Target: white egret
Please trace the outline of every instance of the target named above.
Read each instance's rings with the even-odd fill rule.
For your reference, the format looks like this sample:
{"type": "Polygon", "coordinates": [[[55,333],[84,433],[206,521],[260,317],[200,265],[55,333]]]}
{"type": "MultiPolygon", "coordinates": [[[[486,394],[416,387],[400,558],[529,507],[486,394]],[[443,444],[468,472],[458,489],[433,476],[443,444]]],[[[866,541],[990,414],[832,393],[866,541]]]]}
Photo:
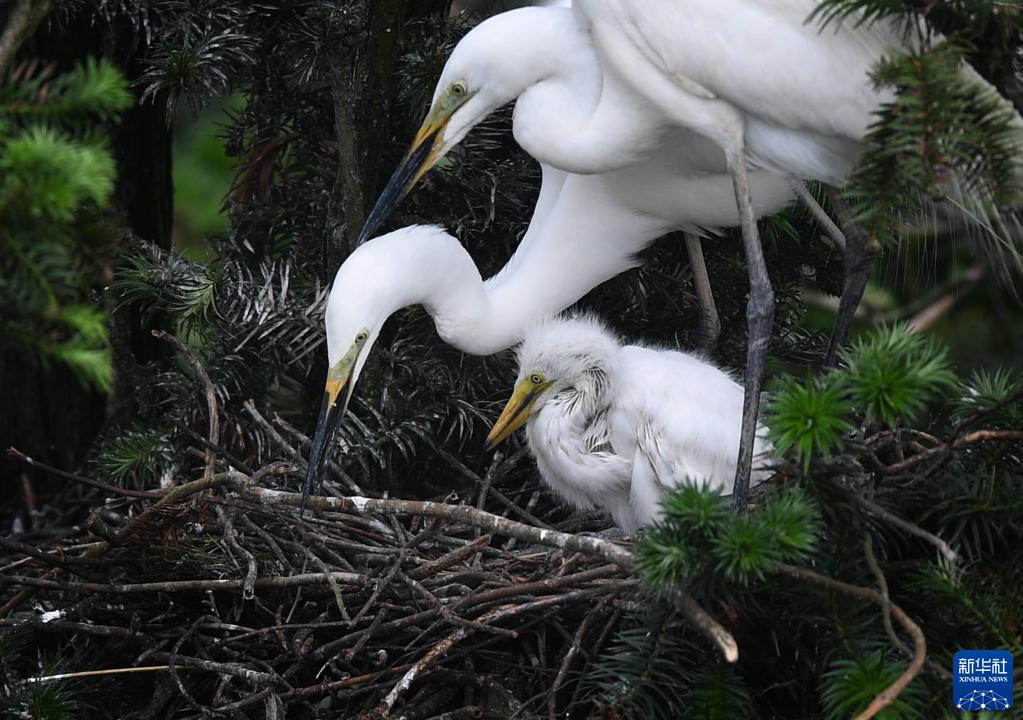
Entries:
{"type": "MultiPolygon", "coordinates": [[[[724,151],[734,183],[751,283],[747,315],[749,330],[743,439],[736,478],[736,497],[744,498],[755,421],[775,301],[756,228],[756,212],[751,199],[749,168],[768,169],[793,178],[819,180],[836,187],[842,185],[860,154],[865,136],[882,104],[894,99],[894,92],[875,83],[869,74],[883,56],[907,49],[902,35],[887,19],[871,22],[841,21],[824,30],[810,20],[820,0],[575,0],[574,7],[587,24],[605,74],[614,76],[680,126],[705,136],[724,151]]],[[[866,287],[874,252],[858,233],[850,233],[846,256],[847,275],[835,327],[847,327],[866,287]]],[[[635,144],[615,123],[605,131],[596,126],[591,132],[611,140],[600,149],[605,158],[627,155],[635,144]]],[[[963,69],[963,80],[989,86],[967,67],[963,69]]],[[[838,350],[833,342],[828,355],[838,350]]]]}
{"type": "MultiPolygon", "coordinates": [[[[680,198],[663,179],[702,177],[707,202],[720,215],[723,203],[734,206],[726,224],[741,224],[751,284],[748,308],[749,342],[746,373],[747,401],[737,481],[740,503],[746,486],[774,301],[756,226],[758,176],[782,186],[809,178],[840,186],[856,161],[874,112],[893,95],[873,84],[868,73],[883,53],[901,48],[900,36],[884,22],[860,25],[840,23],[825,31],[805,21],[818,3],[813,0],[576,0],[574,9],[530,8],[503,13],[478,25],[457,45],[444,69],[426,120],[367,221],[366,236],[430,167],[491,110],[516,99],[513,131],[519,144],[541,162],[571,173],[618,176],[622,203],[682,226],[703,224],[697,216],[682,217],[676,206],[680,198]]],[[[847,277],[828,357],[832,357],[846,334],[870,273],[872,252],[858,235],[847,244],[847,277]]]]}
{"type": "Polygon", "coordinates": [[[402,307],[422,304],[433,318],[439,335],[452,346],[471,354],[492,354],[516,344],[528,326],[571,305],[600,283],[637,264],[636,253],[665,231],[663,225],[645,216],[623,212],[603,190],[600,177],[570,177],[560,187],[559,202],[549,209],[544,222],[533,225],[500,273],[484,282],[472,258],[456,239],[438,227],[412,226],[381,236],[359,246],[339,268],[330,292],[325,317],[329,370],[303,492],[308,496],[325,450],[344,411],[369,352],[387,318],[402,307]],[[588,208],[588,214],[580,221],[581,209],[588,208]],[[586,205],[596,198],[597,206],[586,205]],[[619,241],[630,237],[632,244],[619,241]]]}
{"type": "MultiPolygon", "coordinates": [[[[549,178],[566,179],[555,168],[573,176],[602,177],[602,188],[624,212],[647,215],[669,228],[698,232],[745,223],[736,203],[728,155],[715,137],[708,137],[701,128],[684,125],[602,65],[588,26],[572,8],[525,8],[496,15],[474,28],[457,44],[440,77],[430,110],[410,148],[383,191],[360,236],[365,240],[430,167],[494,109],[514,100],[513,130],[516,140],[544,169],[544,185],[531,226],[544,220],[550,207],[559,203],[558,189],[548,189],[549,178]]],[[[744,468],[748,475],[756,412],[773,307],[773,297],[757,239],[754,252],[746,242],[751,278],[750,347],[747,380],[751,402],[745,420],[744,468]]],[[[758,217],[775,212],[793,200],[796,177],[756,168],[746,175],[752,214],[758,217]]],[[[698,245],[690,241],[688,246],[705,318],[712,300],[698,245]]],[[[592,201],[579,207],[583,216],[597,203],[592,201]]],[[[619,240],[631,245],[634,239],[622,236],[619,240]]],[[[836,334],[847,328],[839,323],[836,334]]],[[[558,239],[547,233],[552,245],[558,239]]]]}
{"type": "MultiPolygon", "coordinates": [[[[698,241],[694,236],[737,225],[739,221],[724,154],[708,139],[685,128],[674,127],[650,105],[611,78],[605,78],[588,32],[569,7],[532,7],[501,13],[477,25],[456,45],[438,83],[432,107],[410,149],[379,198],[359,237],[365,241],[427,170],[493,110],[515,100],[513,132],[521,147],[540,162],[544,174],[539,204],[553,205],[566,172],[580,169],[586,175],[601,174],[605,179],[603,190],[614,197],[623,212],[647,214],[663,223],[666,230],[681,229],[689,234],[686,239],[702,314],[703,336],[714,344],[716,316],[698,241]],[[585,128],[602,97],[614,93],[624,111],[618,113],[622,126],[643,139],[627,159],[596,166],[589,160],[585,128]]],[[[751,179],[758,215],[775,213],[795,198],[791,179],[776,173],[755,171],[751,179]]],[[[531,224],[542,222],[545,215],[539,206],[531,224]]]]}
{"type": "MultiPolygon", "coordinates": [[[[518,352],[519,371],[515,389],[488,438],[488,447],[495,446],[525,424],[529,451],[535,456],[541,477],[552,490],[579,509],[606,509],[624,532],[631,533],[657,519],[663,492],[685,482],[707,484],[729,494],[732,488],[739,445],[744,388],[725,372],[697,356],[670,350],[624,344],[598,320],[588,316],[549,319],[528,330],[518,352]]],[[[758,456],[767,456],[771,446],[759,436],[754,449],[758,456]]],[[[756,469],[753,479],[756,483],[767,478],[768,470],[756,469]]]]}

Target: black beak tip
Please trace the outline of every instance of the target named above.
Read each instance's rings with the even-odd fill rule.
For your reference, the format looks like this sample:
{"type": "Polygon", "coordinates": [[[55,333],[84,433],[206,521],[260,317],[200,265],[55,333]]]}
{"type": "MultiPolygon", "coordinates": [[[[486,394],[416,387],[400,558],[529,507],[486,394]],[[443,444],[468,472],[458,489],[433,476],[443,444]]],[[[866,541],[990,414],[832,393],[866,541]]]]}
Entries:
{"type": "Polygon", "coordinates": [[[370,213],[357,239],[356,246],[363,245],[396,208],[416,183],[417,175],[427,162],[437,139],[437,130],[415,148],[409,150],[393,173],[370,213]]]}
{"type": "Polygon", "coordinates": [[[311,466],[302,487],[302,498],[299,510],[299,516],[303,517],[305,512],[308,500],[311,494],[312,485],[315,474],[315,471],[311,466]]]}

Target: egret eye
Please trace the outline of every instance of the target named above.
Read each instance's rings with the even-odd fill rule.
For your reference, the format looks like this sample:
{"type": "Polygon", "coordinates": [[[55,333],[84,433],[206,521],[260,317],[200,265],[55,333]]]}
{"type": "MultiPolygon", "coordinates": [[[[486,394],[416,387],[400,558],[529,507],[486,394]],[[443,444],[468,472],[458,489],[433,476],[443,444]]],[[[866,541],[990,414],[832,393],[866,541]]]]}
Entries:
{"type": "Polygon", "coordinates": [[[539,374],[533,374],[530,378],[531,383],[535,385],[540,385],[543,381],[543,376],[539,374]]]}
{"type": "Polygon", "coordinates": [[[456,81],[451,85],[450,90],[451,94],[456,97],[464,97],[468,93],[468,89],[466,83],[462,81],[456,81]]]}

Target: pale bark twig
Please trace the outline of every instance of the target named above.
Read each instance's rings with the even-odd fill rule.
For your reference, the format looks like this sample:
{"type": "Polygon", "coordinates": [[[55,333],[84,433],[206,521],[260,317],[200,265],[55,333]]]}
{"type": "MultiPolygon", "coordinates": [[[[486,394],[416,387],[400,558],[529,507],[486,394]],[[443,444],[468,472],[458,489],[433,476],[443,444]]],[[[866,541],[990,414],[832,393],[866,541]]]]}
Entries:
{"type": "Polygon", "coordinates": [[[926,640],[920,627],[897,605],[889,601],[879,592],[874,589],[851,585],[807,569],[783,564],[775,565],[774,572],[799,580],[812,583],[843,594],[869,601],[883,608],[889,607],[892,615],[913,638],[914,646],[912,659],[906,670],[888,687],[875,697],[864,711],[853,720],[869,720],[894,701],[905,688],[919,673],[926,659],[926,640]]]}

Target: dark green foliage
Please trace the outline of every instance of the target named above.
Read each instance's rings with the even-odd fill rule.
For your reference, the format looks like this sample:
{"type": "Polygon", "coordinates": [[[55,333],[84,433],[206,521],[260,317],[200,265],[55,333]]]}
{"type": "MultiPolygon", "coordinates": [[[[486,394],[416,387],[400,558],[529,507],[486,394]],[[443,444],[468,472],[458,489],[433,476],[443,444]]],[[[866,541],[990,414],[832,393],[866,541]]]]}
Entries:
{"type": "MultiPolygon", "coordinates": [[[[823,700],[828,720],[837,720],[856,716],[865,710],[875,697],[894,682],[905,669],[904,664],[888,662],[882,652],[876,652],[848,659],[836,660],[824,676],[823,700]]],[[[922,700],[922,688],[911,685],[890,705],[874,716],[882,720],[910,720],[921,716],[913,707],[922,700]]]]}
{"type": "Polygon", "coordinates": [[[843,375],[832,372],[816,378],[808,378],[804,383],[791,376],[779,381],[772,394],[772,400],[765,410],[770,417],[770,437],[777,452],[783,455],[791,452],[806,471],[813,456],[827,456],[841,447],[844,436],[852,430],[852,426],[847,419],[852,409],[843,375]]]}
{"type": "Polygon", "coordinates": [[[33,720],[72,720],[76,715],[76,705],[73,694],[58,683],[33,683],[7,694],[0,695],[0,713],[5,717],[19,718],[24,717],[33,720]]]}
{"type": "MultiPolygon", "coordinates": [[[[931,338],[910,332],[909,327],[899,325],[879,329],[855,341],[843,355],[844,367],[802,382],[790,377],[779,381],[767,408],[769,436],[779,454],[791,454],[806,472],[812,459],[829,455],[841,449],[845,438],[853,429],[852,418],[854,411],[867,421],[889,426],[915,419],[927,404],[957,391],[961,386],[951,367],[947,351],[931,338]]],[[[993,386],[994,378],[979,378],[984,387],[967,394],[979,400],[986,391],[1008,390],[1007,379],[1003,376],[993,386]]]]}
{"type": "Polygon", "coordinates": [[[0,87],[0,105],[3,119],[8,122],[49,121],[61,126],[81,129],[93,126],[96,120],[111,120],[134,103],[134,99],[121,73],[109,61],[88,57],[68,72],[57,74],[55,65],[35,61],[17,69],[0,87]]]}
{"type": "MultiPolygon", "coordinates": [[[[808,458],[795,450],[800,439],[810,448],[811,423],[798,421],[800,408],[814,408],[801,382],[783,382],[773,403],[769,424],[781,415],[786,422],[778,426],[794,438],[787,448],[802,461],[799,485],[772,492],[748,515],[735,517],[715,494],[684,487],[666,500],[664,520],[647,532],[636,549],[647,581],[654,587],[683,585],[708,607],[721,607],[718,620],[728,619],[742,649],[736,670],[745,680],[754,707],[766,717],[854,717],[906,669],[907,661],[893,649],[876,606],[808,583],[795,583],[772,571],[778,563],[799,564],[854,585],[878,587],[865,558],[864,535],[869,535],[893,600],[925,630],[930,660],[949,669],[954,652],[963,647],[1005,648],[1019,654],[1023,619],[1018,600],[1023,592],[1023,457],[1018,450],[1019,375],[1006,371],[978,373],[965,382],[953,375],[944,347],[895,327],[861,336],[846,356],[844,366],[811,383],[815,391],[832,388],[841,411],[825,418],[846,428],[832,447],[808,458]],[[850,492],[866,498],[949,542],[962,559],[954,566],[930,545],[898,530],[849,498],[850,492]],[[912,429],[929,408],[927,432],[912,429]],[[819,700],[810,700],[806,682],[820,687],[819,700]],[[792,683],[791,695],[779,689],[792,683]]],[[[950,717],[948,678],[927,667],[880,718],[950,717]]]]}
{"type": "Polygon", "coordinates": [[[586,685],[595,697],[597,704],[629,720],[674,720],[681,717],[690,700],[686,690],[698,674],[692,660],[696,647],[691,633],[678,617],[663,605],[657,605],[653,611],[642,618],[638,626],[622,629],[586,678],[586,685]]]}
{"type": "Polygon", "coordinates": [[[965,228],[993,255],[992,267],[1005,278],[1007,267],[1019,268],[1018,219],[1003,212],[1020,203],[1018,113],[1023,109],[1023,86],[1017,78],[1016,57],[1020,44],[1021,25],[1017,7],[994,0],[941,0],[925,3],[890,0],[823,0],[813,15],[824,26],[842,21],[869,29],[879,19],[893,20],[903,33],[909,51],[883,58],[872,73],[876,86],[895,95],[877,113],[866,139],[868,145],[844,192],[854,216],[878,241],[895,242],[909,223],[928,229],[932,215],[950,217],[954,228],[965,228]],[[970,62],[985,79],[968,72],[970,62]]]}
{"type": "Polygon", "coordinates": [[[688,720],[729,720],[735,718],[748,717],[750,712],[750,699],[742,679],[730,668],[718,666],[708,668],[697,674],[692,683],[693,691],[689,699],[684,717],[688,720]]]}
{"type": "Polygon", "coordinates": [[[991,407],[995,412],[986,413],[985,424],[1007,427],[1017,427],[1023,424],[1023,407],[1011,401],[1023,392],[1023,380],[1009,370],[1003,369],[992,371],[982,369],[975,372],[964,384],[964,392],[959,404],[958,411],[967,417],[991,407]]]}
{"type": "Polygon", "coordinates": [[[111,385],[111,369],[104,312],[86,299],[98,283],[110,249],[102,213],[112,191],[115,177],[114,162],[98,125],[128,107],[132,98],[120,73],[107,62],[88,59],[65,74],[55,74],[53,67],[28,64],[0,79],[0,229],[0,343],[25,353],[39,363],[58,362],[70,368],[84,385],[105,391],[111,385]]]}
{"type": "MultiPolygon", "coordinates": [[[[41,683],[35,682],[4,683],[0,691],[0,718],[26,718],[30,720],[72,720],[76,715],[77,704],[71,682],[65,681],[41,683]]],[[[20,659],[19,655],[32,643],[32,634],[9,629],[0,634],[0,672],[7,676],[13,664],[17,664],[20,659]]],[[[51,662],[41,666],[36,664],[33,676],[43,676],[61,673],[61,664],[51,662]]]]}
{"type": "Polygon", "coordinates": [[[94,462],[97,471],[129,487],[151,487],[156,485],[160,474],[168,468],[171,460],[170,433],[164,428],[142,426],[121,431],[102,446],[94,462]]]}
{"type": "Polygon", "coordinates": [[[748,717],[750,712],[750,698],[742,678],[731,668],[718,665],[701,666],[702,647],[696,637],[679,616],[660,601],[656,601],[647,615],[628,619],[583,681],[587,694],[592,696],[598,709],[596,717],[619,718],[626,720],[725,720],[748,717]]]}

